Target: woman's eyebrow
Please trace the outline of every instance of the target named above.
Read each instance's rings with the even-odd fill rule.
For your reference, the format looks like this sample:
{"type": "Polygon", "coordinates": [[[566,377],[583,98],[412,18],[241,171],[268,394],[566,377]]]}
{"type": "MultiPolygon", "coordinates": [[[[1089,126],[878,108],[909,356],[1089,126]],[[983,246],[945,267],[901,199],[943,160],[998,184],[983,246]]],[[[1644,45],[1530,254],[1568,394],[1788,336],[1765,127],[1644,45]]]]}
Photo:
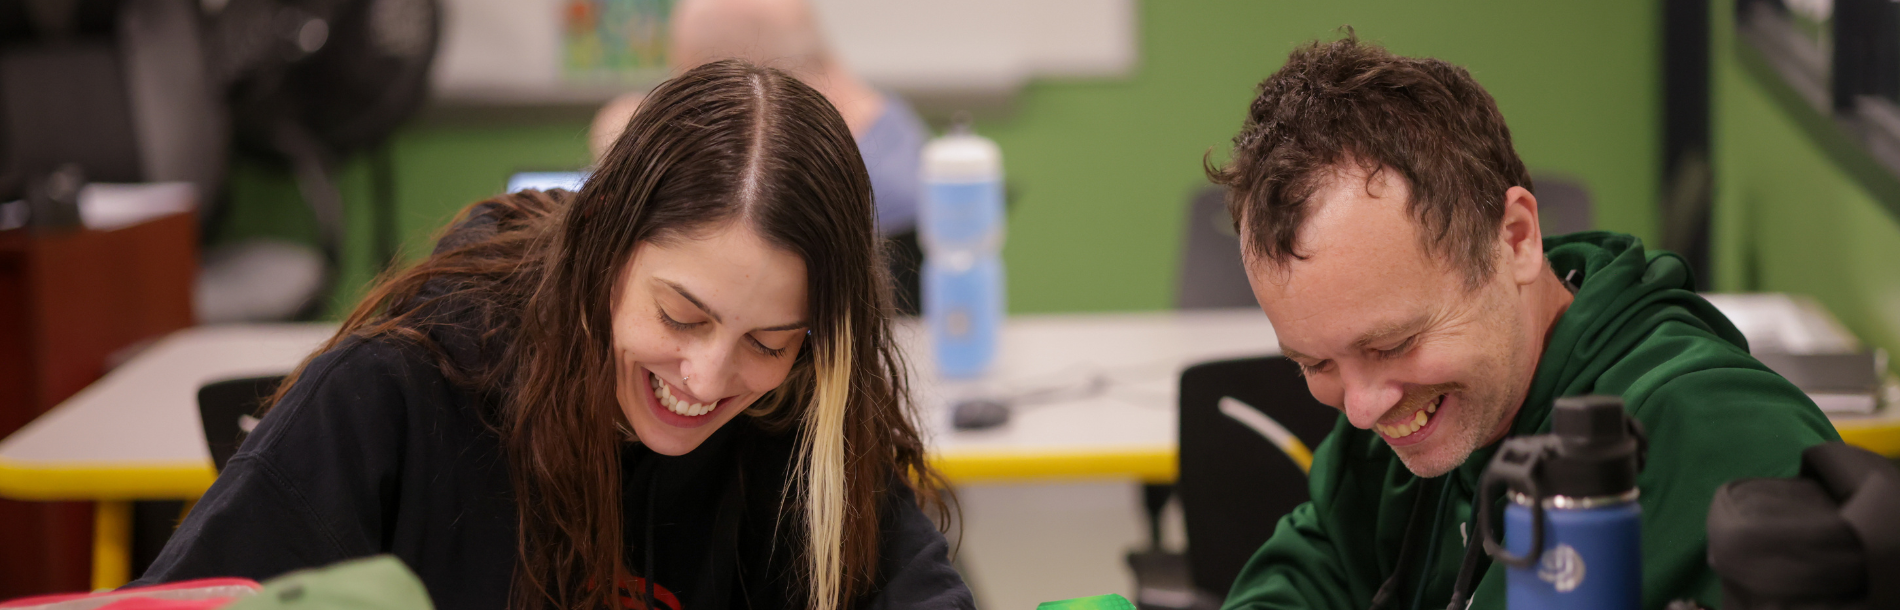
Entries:
{"type": "MultiPolygon", "coordinates": [[[[710,317],[713,321],[723,324],[723,319],[713,310],[706,305],[682,286],[669,280],[657,279],[710,317]]],[[[763,328],[755,329],[755,332],[770,332],[796,330],[809,327],[809,322],[803,321],[796,322],[763,328]]]]}
{"type": "Polygon", "coordinates": [[[710,317],[716,322],[723,323],[722,319],[717,312],[714,311],[693,295],[682,286],[669,280],[662,279],[657,280],[673,290],[678,294],[710,317]]]}

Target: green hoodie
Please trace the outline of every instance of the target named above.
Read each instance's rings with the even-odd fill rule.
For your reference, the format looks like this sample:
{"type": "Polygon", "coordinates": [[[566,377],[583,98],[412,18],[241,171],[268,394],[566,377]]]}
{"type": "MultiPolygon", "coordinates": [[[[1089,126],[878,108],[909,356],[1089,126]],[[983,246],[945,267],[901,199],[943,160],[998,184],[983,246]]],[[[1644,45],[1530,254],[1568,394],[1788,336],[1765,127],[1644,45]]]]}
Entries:
{"type": "MultiPolygon", "coordinates": [[[[1643,608],[1655,609],[1682,597],[1714,607],[1720,602],[1719,578],[1706,566],[1705,518],[1716,488],[1739,477],[1794,477],[1802,448],[1839,438],[1828,420],[1799,389],[1749,356],[1744,338],[1722,314],[1692,291],[1691,273],[1682,258],[1668,252],[1646,252],[1636,237],[1596,231],[1545,239],[1545,252],[1557,275],[1579,281],[1574,302],[1552,329],[1526,399],[1511,426],[1510,437],[1550,432],[1551,401],[1564,395],[1619,394],[1650,437],[1647,464],[1638,481],[1642,511],[1643,608]]],[[[1311,500],[1292,511],[1243,569],[1224,604],[1224,610],[1284,608],[1365,609],[1397,564],[1409,516],[1417,509],[1425,520],[1415,532],[1417,552],[1387,609],[1445,609],[1465,550],[1464,532],[1475,532],[1473,502],[1477,483],[1498,445],[1480,448],[1456,470],[1434,479],[1416,478],[1374,432],[1353,428],[1342,415],[1335,429],[1317,449],[1310,473],[1311,500]]],[[[1505,568],[1486,559],[1477,564],[1478,581],[1470,609],[1503,609],[1505,568]]]]}

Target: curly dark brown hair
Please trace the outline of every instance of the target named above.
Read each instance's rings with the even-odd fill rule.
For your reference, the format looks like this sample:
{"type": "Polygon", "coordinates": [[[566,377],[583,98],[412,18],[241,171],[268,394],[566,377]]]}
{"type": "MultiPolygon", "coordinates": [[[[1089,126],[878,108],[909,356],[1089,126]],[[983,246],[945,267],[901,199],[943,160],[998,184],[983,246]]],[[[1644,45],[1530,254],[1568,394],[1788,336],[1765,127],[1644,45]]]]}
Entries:
{"type": "Polygon", "coordinates": [[[1493,98],[1462,68],[1438,59],[1400,57],[1377,45],[1360,42],[1349,30],[1341,41],[1308,43],[1291,53],[1286,64],[1260,84],[1241,131],[1234,139],[1232,159],[1223,167],[1203,159],[1209,180],[1227,188],[1229,209],[1237,231],[1245,235],[1247,257],[1281,265],[1306,256],[1297,250],[1297,232],[1311,211],[1308,201],[1326,179],[1348,162],[1358,164],[1370,180],[1381,171],[1396,171],[1410,188],[1409,208],[1420,227],[1422,246],[1462,269],[1470,286],[1480,285],[1492,274],[1495,238],[1501,223],[1506,192],[1512,185],[1532,189],[1531,179],[1513,147],[1510,132],[1493,98]]]}

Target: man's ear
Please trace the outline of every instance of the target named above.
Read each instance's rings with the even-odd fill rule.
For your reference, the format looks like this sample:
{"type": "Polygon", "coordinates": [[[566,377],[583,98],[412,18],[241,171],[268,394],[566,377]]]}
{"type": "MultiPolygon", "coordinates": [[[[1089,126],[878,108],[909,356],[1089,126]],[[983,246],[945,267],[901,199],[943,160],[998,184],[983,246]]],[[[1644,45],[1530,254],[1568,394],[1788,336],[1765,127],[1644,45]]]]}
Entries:
{"type": "Polygon", "coordinates": [[[1500,263],[1509,273],[1518,285],[1528,285],[1541,277],[1546,266],[1538,217],[1538,203],[1533,194],[1523,187],[1513,186],[1506,191],[1500,233],[1502,259],[1500,263]]]}

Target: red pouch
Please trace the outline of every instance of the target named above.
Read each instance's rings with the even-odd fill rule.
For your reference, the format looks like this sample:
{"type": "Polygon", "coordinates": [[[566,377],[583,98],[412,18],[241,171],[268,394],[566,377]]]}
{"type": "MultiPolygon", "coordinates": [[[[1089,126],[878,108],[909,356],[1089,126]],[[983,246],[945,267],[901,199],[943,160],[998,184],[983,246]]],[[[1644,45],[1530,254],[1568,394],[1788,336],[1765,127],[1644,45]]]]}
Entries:
{"type": "Polygon", "coordinates": [[[43,595],[0,602],[0,610],[210,610],[226,604],[237,598],[254,594],[263,587],[253,580],[237,578],[212,578],[125,589],[87,593],[43,595]]]}

